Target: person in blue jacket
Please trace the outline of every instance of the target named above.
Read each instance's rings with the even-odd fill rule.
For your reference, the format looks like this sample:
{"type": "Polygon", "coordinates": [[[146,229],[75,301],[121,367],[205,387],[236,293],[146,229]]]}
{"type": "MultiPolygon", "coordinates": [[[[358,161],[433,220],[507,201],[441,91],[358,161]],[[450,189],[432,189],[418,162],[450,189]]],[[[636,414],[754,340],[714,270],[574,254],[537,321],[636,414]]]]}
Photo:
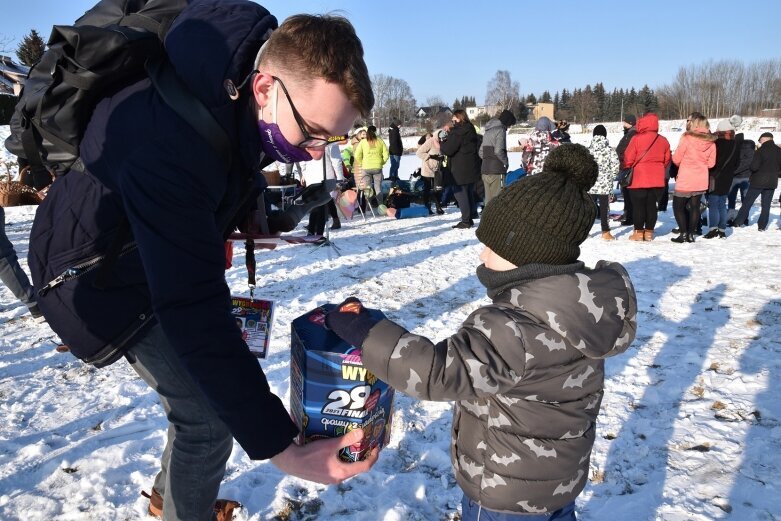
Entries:
{"type": "Polygon", "coordinates": [[[167,55],[178,77],[211,114],[230,139],[232,161],[226,159],[165,103],[147,78],[112,93],[96,106],[79,150],[86,170],[58,177],[37,213],[31,236],[29,262],[43,315],[76,356],[99,367],[123,358],[158,393],[169,420],[168,437],[150,503],[150,513],[170,519],[212,520],[219,486],[235,439],[253,460],[269,459],[285,473],[321,483],[336,483],[372,467],[377,454],[360,463],[348,464],[338,461],[337,450],[361,440],[360,429],[340,438],[299,446],[293,443],[298,431],[279,397],[272,393],[262,370],[245,343],[231,313],[230,291],[224,277],[225,258],[224,241],[256,196],[260,169],[274,161],[293,162],[322,158],[326,144],[347,132],[358,117],[369,115],[374,99],[360,41],[350,23],[342,17],[295,15],[277,28],[277,21],[265,8],[248,0],[193,0],[175,20],[163,41],[167,55]]]}

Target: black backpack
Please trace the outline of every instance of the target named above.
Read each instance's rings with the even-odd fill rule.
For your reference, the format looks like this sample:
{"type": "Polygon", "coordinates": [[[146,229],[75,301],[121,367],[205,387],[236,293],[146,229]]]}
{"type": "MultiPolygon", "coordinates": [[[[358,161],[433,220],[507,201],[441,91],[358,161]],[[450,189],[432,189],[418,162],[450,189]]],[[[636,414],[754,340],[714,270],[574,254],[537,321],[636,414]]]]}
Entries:
{"type": "Polygon", "coordinates": [[[79,155],[79,145],[96,104],[103,98],[148,75],[164,100],[230,161],[230,148],[227,137],[208,111],[184,86],[167,63],[162,41],[172,22],[188,4],[188,0],[102,0],[70,26],[54,26],[45,52],[40,61],[31,68],[10,123],[11,134],[4,144],[10,152],[25,159],[32,165],[43,165],[59,176],[71,170],[83,170],[79,155]]]}

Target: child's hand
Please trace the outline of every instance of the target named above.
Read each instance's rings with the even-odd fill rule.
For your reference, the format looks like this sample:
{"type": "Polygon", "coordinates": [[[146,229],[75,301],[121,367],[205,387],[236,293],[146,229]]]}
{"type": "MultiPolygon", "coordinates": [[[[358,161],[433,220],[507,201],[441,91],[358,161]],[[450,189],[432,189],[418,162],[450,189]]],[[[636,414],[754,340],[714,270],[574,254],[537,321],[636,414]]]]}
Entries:
{"type": "Polygon", "coordinates": [[[361,347],[370,330],[378,321],[374,319],[363,305],[360,300],[354,297],[350,297],[334,309],[327,313],[325,317],[325,325],[341,338],[355,347],[361,347]]]}

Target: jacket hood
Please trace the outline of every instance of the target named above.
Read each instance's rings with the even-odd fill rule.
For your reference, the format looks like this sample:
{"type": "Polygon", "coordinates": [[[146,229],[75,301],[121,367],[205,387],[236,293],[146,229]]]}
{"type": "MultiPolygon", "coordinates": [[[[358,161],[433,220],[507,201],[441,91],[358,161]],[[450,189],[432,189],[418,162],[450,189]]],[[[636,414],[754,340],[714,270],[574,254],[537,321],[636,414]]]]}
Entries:
{"type": "Polygon", "coordinates": [[[552,132],[556,128],[554,123],[547,117],[543,116],[536,121],[535,128],[536,131],[541,131],[552,132]]]}
{"type": "Polygon", "coordinates": [[[503,125],[499,119],[497,118],[492,118],[485,124],[484,129],[486,131],[490,129],[499,127],[503,127],[503,125]]]}
{"type": "MultiPolygon", "coordinates": [[[[175,20],[165,38],[166,52],[178,75],[207,107],[216,108],[232,103],[224,86],[225,80],[229,79],[238,86],[252,70],[255,58],[262,44],[277,26],[277,20],[262,6],[246,0],[194,0],[175,20]]],[[[240,99],[249,96],[243,91],[240,99]]]]}
{"type": "Polygon", "coordinates": [[[715,142],[718,136],[710,133],[708,129],[702,128],[697,128],[685,132],[684,136],[688,136],[692,137],[696,139],[705,141],[706,143],[715,142]]]}
{"type": "Polygon", "coordinates": [[[658,133],[659,127],[659,121],[658,116],[654,113],[650,113],[645,115],[638,119],[636,127],[638,133],[651,132],[658,133]]]}
{"type": "Polygon", "coordinates": [[[636,319],[637,305],[634,287],[624,267],[617,263],[600,261],[594,269],[584,269],[572,274],[556,275],[521,283],[504,291],[495,298],[496,304],[505,301],[530,315],[537,321],[546,325],[570,346],[592,359],[601,359],[616,355],[626,350],[635,337],[637,326],[636,319]]]}
{"type": "Polygon", "coordinates": [[[180,78],[196,97],[200,99],[226,131],[231,142],[240,146],[242,155],[246,163],[252,166],[257,164],[261,154],[259,133],[256,127],[256,118],[251,109],[252,98],[248,84],[241,90],[239,100],[231,100],[225,87],[225,81],[230,80],[237,86],[249,75],[253,68],[255,58],[262,44],[277,26],[277,20],[266,9],[255,3],[245,0],[194,0],[175,20],[165,38],[164,45],[170,61],[180,78]]]}

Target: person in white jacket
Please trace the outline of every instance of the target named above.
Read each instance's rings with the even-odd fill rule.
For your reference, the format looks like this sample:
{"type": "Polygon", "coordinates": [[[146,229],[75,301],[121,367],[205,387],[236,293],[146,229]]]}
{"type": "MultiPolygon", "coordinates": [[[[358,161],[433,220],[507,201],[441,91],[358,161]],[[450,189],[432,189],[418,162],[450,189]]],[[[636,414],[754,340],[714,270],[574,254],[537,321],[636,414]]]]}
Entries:
{"type": "MultiPolygon", "coordinates": [[[[325,180],[344,181],[342,156],[338,144],[334,143],[328,146],[322,159],[300,163],[302,174],[302,183],[307,186],[324,182],[323,164],[325,164],[325,180]]],[[[325,229],[328,212],[332,218],[332,224],[331,229],[339,229],[341,225],[333,198],[328,204],[314,208],[310,213],[307,229],[309,235],[322,235],[325,229]]]]}

